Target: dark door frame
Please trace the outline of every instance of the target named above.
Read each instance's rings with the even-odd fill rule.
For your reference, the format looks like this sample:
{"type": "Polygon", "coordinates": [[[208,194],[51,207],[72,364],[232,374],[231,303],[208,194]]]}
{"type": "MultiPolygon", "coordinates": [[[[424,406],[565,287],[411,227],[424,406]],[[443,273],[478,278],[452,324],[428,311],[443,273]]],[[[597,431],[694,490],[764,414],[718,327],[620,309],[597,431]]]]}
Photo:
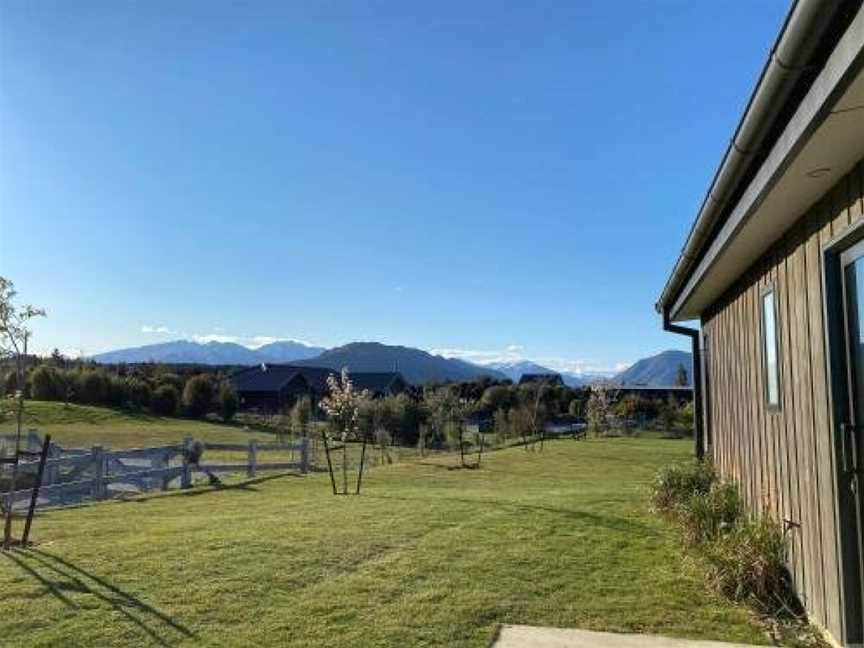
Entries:
{"type": "MultiPolygon", "coordinates": [[[[838,530],[840,565],[840,579],[842,594],[843,644],[860,644],[864,639],[864,551],[859,525],[862,521],[860,504],[853,491],[853,474],[844,471],[844,460],[849,449],[845,425],[850,420],[851,400],[849,379],[851,368],[847,358],[847,329],[842,254],[864,239],[864,220],[844,230],[822,247],[823,320],[826,349],[829,406],[831,413],[831,438],[834,454],[835,486],[838,508],[838,530]]],[[[863,478],[857,486],[860,491],[864,486],[863,478]]]]}

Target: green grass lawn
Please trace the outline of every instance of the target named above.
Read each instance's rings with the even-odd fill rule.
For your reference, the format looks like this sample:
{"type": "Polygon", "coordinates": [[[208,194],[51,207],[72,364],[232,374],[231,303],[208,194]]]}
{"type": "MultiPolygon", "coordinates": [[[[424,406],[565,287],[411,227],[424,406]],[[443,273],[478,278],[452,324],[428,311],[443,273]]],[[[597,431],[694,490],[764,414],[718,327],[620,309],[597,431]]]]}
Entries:
{"type": "MultiPolygon", "coordinates": [[[[66,447],[88,447],[99,444],[112,448],[127,448],[160,445],[180,442],[187,435],[215,442],[244,442],[254,438],[262,442],[272,442],[274,435],[266,431],[246,428],[240,423],[225,424],[208,421],[156,416],[149,414],[91,406],[42,401],[25,401],[24,430],[34,429],[41,434],[50,433],[54,441],[66,447]]],[[[3,398],[0,402],[0,434],[12,434],[15,430],[14,401],[3,398]]]]}
{"type": "Polygon", "coordinates": [[[46,512],[35,521],[36,549],[0,555],[0,642],[5,646],[281,645],[292,646],[487,646],[501,623],[541,624],[618,631],[632,631],[767,644],[767,637],[747,609],[729,604],[706,590],[700,564],[683,553],[673,528],[647,511],[645,486],[657,467],[689,456],[690,442],[654,439],[603,439],[550,441],[543,453],[529,453],[518,447],[488,454],[480,470],[458,470],[453,456],[405,462],[369,471],[362,496],[333,497],[325,474],[268,478],[221,490],[204,489],[46,512]]]}

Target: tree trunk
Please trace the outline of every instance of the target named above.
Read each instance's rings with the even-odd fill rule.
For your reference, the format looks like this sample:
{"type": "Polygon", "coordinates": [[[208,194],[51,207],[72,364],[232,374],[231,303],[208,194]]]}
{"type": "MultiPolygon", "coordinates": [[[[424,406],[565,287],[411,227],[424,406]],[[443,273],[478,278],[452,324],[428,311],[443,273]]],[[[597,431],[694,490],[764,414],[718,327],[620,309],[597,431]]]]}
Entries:
{"type": "MultiPolygon", "coordinates": [[[[18,395],[16,426],[16,436],[14,462],[12,468],[9,490],[10,496],[8,501],[4,529],[4,540],[3,545],[4,549],[9,549],[11,545],[13,502],[11,494],[15,492],[21,444],[22,423],[24,400],[25,377],[22,356],[18,353],[16,359],[16,388],[18,395]]],[[[25,334],[23,349],[24,353],[23,358],[26,359],[27,349],[27,338],[25,334]]]]}
{"type": "Polygon", "coordinates": [[[478,454],[477,467],[480,468],[482,460],[483,449],[484,445],[484,441],[482,432],[478,432],[479,449],[478,454]]]}
{"type": "Polygon", "coordinates": [[[362,481],[364,466],[365,455],[368,435],[364,434],[362,443],[360,463],[357,485],[355,494],[358,495],[360,494],[361,485],[362,481]]]}
{"type": "Polygon", "coordinates": [[[466,466],[465,460],[464,443],[464,429],[460,424],[459,431],[459,436],[460,454],[462,468],[466,466]]]}
{"type": "Polygon", "coordinates": [[[343,437],[342,456],[342,462],[343,484],[343,494],[347,494],[348,483],[347,480],[347,436],[343,437]]]}
{"type": "Polygon", "coordinates": [[[337,491],[334,473],[328,444],[326,435],[326,431],[322,430],[321,436],[322,436],[325,452],[332,488],[333,494],[336,495],[337,491]]]}

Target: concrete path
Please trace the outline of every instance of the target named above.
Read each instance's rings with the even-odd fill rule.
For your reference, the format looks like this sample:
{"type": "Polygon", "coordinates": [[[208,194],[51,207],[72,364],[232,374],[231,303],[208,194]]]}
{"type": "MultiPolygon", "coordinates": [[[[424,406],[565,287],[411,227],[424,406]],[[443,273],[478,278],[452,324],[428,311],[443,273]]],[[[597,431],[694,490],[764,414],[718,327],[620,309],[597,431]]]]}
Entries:
{"type": "Polygon", "coordinates": [[[498,636],[491,648],[753,648],[747,645],[708,641],[679,639],[653,635],[621,634],[571,629],[566,629],[513,625],[503,625],[498,636]]]}

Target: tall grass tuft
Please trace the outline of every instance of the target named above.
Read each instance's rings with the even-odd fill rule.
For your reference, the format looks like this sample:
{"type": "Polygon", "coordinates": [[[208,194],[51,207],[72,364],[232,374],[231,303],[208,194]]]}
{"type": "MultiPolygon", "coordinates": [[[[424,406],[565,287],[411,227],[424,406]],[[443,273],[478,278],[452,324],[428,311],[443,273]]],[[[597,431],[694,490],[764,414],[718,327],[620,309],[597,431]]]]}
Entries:
{"type": "Polygon", "coordinates": [[[712,465],[706,462],[694,462],[668,467],[658,472],[651,486],[651,503],[655,510],[678,521],[686,544],[699,548],[709,563],[707,579],[711,587],[734,601],[749,603],[761,613],[780,619],[800,619],[803,613],[786,566],[787,553],[784,535],[779,525],[771,517],[747,515],[736,484],[720,480],[712,465]]]}
{"type": "Polygon", "coordinates": [[[678,464],[667,467],[658,472],[651,485],[651,500],[654,510],[668,514],[678,514],[683,507],[687,505],[694,496],[707,494],[717,479],[716,472],[711,464],[707,462],[691,462],[684,464],[678,464]]]}
{"type": "Polygon", "coordinates": [[[786,565],[787,554],[783,532],[777,523],[766,517],[743,518],[726,533],[721,534],[713,541],[707,544],[705,550],[711,564],[708,573],[708,581],[717,590],[732,600],[748,602],[764,613],[775,615],[801,615],[800,605],[795,594],[786,565]]]}
{"type": "Polygon", "coordinates": [[[677,511],[683,530],[684,538],[688,544],[696,545],[711,541],[732,529],[744,514],[743,503],[734,484],[726,482],[715,482],[707,493],[696,492],[677,511]]]}

